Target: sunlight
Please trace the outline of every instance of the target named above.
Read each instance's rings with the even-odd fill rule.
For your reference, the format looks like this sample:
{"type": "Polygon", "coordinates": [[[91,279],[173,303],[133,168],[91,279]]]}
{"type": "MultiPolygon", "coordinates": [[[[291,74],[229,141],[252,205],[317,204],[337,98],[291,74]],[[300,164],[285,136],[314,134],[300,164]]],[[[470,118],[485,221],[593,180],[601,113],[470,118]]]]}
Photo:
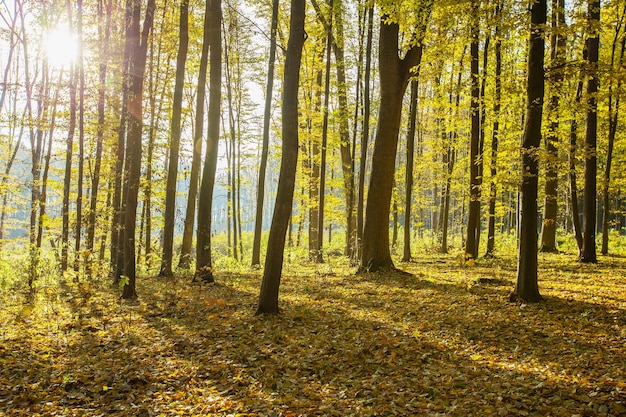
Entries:
{"type": "Polygon", "coordinates": [[[49,64],[54,67],[67,67],[75,60],[77,53],[77,43],[73,35],[65,28],[60,27],[50,31],[44,39],[43,43],[49,64]]]}

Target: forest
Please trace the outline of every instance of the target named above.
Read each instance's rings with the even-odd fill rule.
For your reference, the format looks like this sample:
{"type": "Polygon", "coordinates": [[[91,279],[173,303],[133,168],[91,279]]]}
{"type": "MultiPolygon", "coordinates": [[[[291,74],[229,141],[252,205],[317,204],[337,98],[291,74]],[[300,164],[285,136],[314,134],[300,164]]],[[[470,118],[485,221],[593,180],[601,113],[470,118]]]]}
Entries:
{"type": "Polygon", "coordinates": [[[626,92],[626,0],[398,0],[0,0],[0,415],[209,415],[232,416],[387,415],[626,416],[626,122],[620,99],[626,92]]]}

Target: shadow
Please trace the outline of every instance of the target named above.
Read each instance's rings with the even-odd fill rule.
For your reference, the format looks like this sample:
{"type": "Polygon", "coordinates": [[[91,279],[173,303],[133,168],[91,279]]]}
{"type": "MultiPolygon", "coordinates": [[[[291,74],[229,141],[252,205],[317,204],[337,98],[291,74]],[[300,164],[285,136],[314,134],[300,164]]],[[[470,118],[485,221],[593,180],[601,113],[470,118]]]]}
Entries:
{"type": "Polygon", "coordinates": [[[0,410],[19,415],[53,414],[64,408],[77,414],[142,415],[343,415],[366,416],[416,415],[479,416],[490,414],[509,415],[618,415],[626,413],[622,318],[612,322],[616,310],[606,305],[548,295],[543,303],[526,306],[507,302],[509,271],[500,272],[495,282],[462,281],[466,267],[439,262],[418,265],[410,274],[392,272],[358,275],[297,275],[292,270],[282,278],[279,316],[254,316],[261,273],[216,274],[217,284],[193,285],[187,280],[161,280],[146,278],[138,280],[139,306],[119,305],[113,292],[105,293],[98,302],[101,316],[89,305],[75,305],[74,313],[83,311],[83,323],[64,329],[58,338],[47,337],[40,324],[33,324],[26,333],[5,340],[0,347],[1,358],[5,359],[0,376],[0,410]]]}

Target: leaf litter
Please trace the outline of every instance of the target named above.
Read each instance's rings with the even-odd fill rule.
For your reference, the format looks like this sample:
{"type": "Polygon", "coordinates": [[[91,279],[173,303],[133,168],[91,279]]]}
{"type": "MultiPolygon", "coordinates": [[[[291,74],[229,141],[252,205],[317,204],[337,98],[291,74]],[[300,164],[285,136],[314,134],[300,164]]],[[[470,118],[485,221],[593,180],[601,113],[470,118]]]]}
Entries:
{"type": "Polygon", "coordinates": [[[625,258],[603,258],[597,266],[573,264],[569,255],[541,255],[540,286],[545,301],[535,305],[514,304],[506,301],[515,279],[514,259],[480,260],[470,267],[455,262],[451,256],[397,265],[406,272],[390,271],[357,275],[346,264],[336,264],[330,273],[313,266],[286,269],[281,288],[280,316],[254,317],[261,272],[217,274],[218,284],[200,286],[191,284],[188,279],[166,280],[145,277],[139,280],[139,304],[120,303],[117,292],[103,285],[91,284],[92,291],[49,292],[40,297],[35,306],[5,306],[0,313],[2,328],[0,351],[0,414],[22,416],[129,416],[376,416],[399,415],[449,416],[626,416],[626,292],[624,284],[625,258]]]}

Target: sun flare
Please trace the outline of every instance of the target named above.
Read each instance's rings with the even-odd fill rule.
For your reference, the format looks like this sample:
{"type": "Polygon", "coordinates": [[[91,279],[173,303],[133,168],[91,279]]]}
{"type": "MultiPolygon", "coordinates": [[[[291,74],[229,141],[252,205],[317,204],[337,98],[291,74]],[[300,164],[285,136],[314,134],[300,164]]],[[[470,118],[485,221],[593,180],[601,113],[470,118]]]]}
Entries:
{"type": "Polygon", "coordinates": [[[48,33],[44,40],[44,44],[45,50],[49,64],[55,67],[63,67],[67,68],[74,60],[77,54],[77,43],[74,37],[67,29],[61,28],[56,28],[48,33]]]}

